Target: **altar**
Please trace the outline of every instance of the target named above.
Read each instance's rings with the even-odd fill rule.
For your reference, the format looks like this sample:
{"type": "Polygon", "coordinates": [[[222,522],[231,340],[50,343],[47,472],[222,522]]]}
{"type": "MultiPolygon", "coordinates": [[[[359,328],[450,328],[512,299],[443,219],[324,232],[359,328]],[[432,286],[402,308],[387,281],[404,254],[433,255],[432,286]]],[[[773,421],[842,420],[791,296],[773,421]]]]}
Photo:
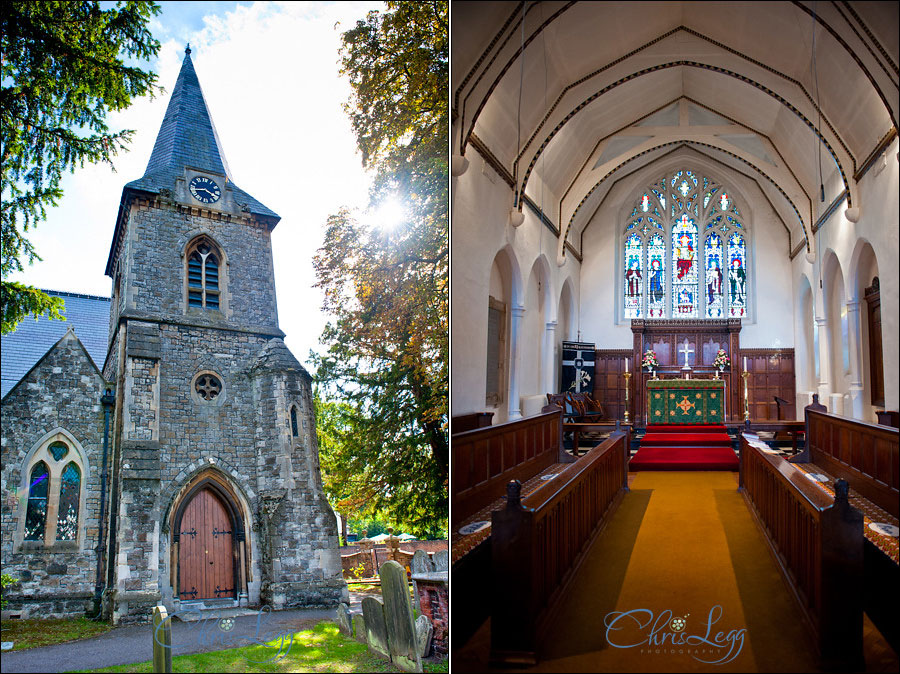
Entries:
{"type": "Polygon", "coordinates": [[[647,383],[648,409],[648,424],[722,424],[725,420],[725,381],[713,379],[676,379],[656,380],[650,379],[647,383]]]}

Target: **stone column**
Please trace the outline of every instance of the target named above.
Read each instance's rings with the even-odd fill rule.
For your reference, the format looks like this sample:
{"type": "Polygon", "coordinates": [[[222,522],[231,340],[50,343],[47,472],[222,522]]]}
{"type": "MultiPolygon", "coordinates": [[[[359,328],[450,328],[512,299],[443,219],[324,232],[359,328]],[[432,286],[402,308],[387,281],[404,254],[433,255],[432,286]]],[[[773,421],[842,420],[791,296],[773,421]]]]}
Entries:
{"type": "Polygon", "coordinates": [[[518,343],[522,319],[526,309],[522,306],[511,307],[509,360],[508,415],[509,420],[521,418],[518,375],[518,356],[519,352],[518,343]]]}
{"type": "Polygon", "coordinates": [[[556,335],[557,321],[550,321],[546,323],[544,342],[544,346],[542,359],[544,368],[543,370],[544,376],[543,387],[545,393],[557,393],[556,388],[558,379],[556,366],[559,361],[556,351],[557,340],[556,335]]]}
{"type": "Polygon", "coordinates": [[[819,373],[817,388],[820,400],[828,400],[831,389],[827,380],[831,373],[832,364],[831,361],[830,344],[831,340],[828,331],[828,325],[825,318],[816,317],[815,321],[817,328],[818,347],[819,373]]]}
{"type": "Polygon", "coordinates": [[[858,299],[846,302],[848,327],[848,343],[850,367],[850,384],[849,388],[850,410],[845,409],[845,414],[849,412],[856,419],[864,419],[864,396],[862,375],[860,308],[858,299]]]}

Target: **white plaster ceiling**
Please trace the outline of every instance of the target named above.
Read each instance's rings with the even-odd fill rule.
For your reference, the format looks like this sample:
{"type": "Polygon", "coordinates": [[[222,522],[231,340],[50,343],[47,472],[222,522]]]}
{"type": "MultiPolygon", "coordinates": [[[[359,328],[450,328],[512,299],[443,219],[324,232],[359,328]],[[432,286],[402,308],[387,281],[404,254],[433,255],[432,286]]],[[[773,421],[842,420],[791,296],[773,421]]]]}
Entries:
{"type": "Polygon", "coordinates": [[[773,205],[790,231],[807,231],[818,215],[847,186],[856,198],[854,176],[889,133],[896,133],[900,86],[897,70],[898,3],[724,2],[565,2],[527,2],[523,34],[521,2],[452,2],[452,87],[454,107],[454,152],[459,153],[476,136],[490,151],[531,198],[539,185],[541,200],[555,202],[544,210],[576,242],[593,210],[587,204],[605,191],[596,181],[617,179],[613,169],[655,145],[669,143],[660,151],[648,152],[636,159],[641,165],[673,149],[675,140],[688,140],[717,161],[733,163],[756,175],[761,191],[771,190],[773,205]],[[820,144],[826,203],[820,203],[818,157],[820,144]],[[812,67],[812,43],[815,24],[816,72],[812,67]],[[518,56],[524,38],[524,61],[518,56]],[[652,139],[634,143],[637,135],[652,139]]]}

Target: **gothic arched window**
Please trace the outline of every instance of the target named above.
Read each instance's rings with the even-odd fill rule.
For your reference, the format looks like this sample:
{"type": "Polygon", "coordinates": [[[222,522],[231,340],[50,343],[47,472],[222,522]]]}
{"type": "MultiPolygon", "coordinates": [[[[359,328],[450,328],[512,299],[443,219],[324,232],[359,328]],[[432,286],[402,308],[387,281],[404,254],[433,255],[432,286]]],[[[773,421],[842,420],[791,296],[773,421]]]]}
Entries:
{"type": "Polygon", "coordinates": [[[747,229],[731,191],[714,179],[684,168],[661,178],[638,193],[631,207],[624,230],[623,281],[623,318],[707,318],[746,317],[748,301],[747,229]],[[672,259],[667,271],[666,259],[672,259]]]}
{"type": "Polygon", "coordinates": [[[222,256],[214,244],[206,236],[201,236],[190,245],[187,252],[187,284],[188,306],[191,308],[220,309],[220,302],[219,270],[222,256]]]}
{"type": "Polygon", "coordinates": [[[28,463],[25,467],[27,499],[21,531],[23,541],[41,542],[45,546],[52,546],[58,543],[78,541],[80,528],[82,523],[84,502],[82,496],[84,469],[82,456],[71,439],[60,431],[44,442],[31,455],[28,463]]]}

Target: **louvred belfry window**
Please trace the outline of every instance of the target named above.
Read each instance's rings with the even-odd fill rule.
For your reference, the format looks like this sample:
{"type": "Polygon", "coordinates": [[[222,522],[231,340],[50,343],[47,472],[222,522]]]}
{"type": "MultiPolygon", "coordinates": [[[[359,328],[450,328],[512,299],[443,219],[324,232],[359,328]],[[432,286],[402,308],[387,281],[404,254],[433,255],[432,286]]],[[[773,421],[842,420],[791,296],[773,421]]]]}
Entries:
{"type": "Polygon", "coordinates": [[[748,316],[749,234],[745,219],[735,202],[732,191],[714,178],[684,168],[659,177],[658,181],[640,190],[626,209],[622,243],[621,296],[623,318],[742,318],[748,316]]]}
{"type": "Polygon", "coordinates": [[[187,271],[188,283],[188,305],[192,308],[220,309],[219,264],[221,257],[212,245],[205,239],[201,239],[190,248],[187,271]]]}

